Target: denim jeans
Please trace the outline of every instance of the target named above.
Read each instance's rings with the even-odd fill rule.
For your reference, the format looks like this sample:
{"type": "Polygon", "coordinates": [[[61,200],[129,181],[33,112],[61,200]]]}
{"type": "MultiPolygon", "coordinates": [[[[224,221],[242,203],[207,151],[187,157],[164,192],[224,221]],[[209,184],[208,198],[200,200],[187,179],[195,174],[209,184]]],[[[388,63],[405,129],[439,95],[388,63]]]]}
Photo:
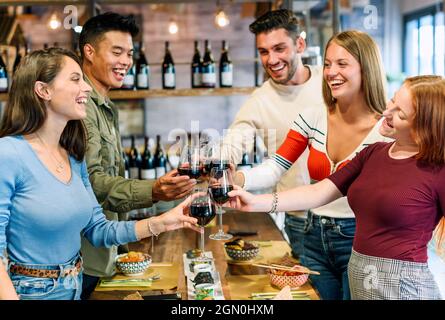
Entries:
{"type": "Polygon", "coordinates": [[[313,270],[320,272],[320,275],[311,275],[310,280],[319,293],[322,299],[329,300],[350,300],[350,295],[348,277],[348,263],[350,258],[355,230],[355,218],[335,218],[320,216],[316,215],[309,211],[304,230],[302,264],[313,270]]]}
{"type": "Polygon", "coordinates": [[[19,296],[20,300],[80,300],[80,298],[82,287],[82,270],[77,274],[70,274],[66,276],[63,276],[63,270],[73,268],[78,258],[77,257],[71,261],[65,264],[55,265],[42,265],[24,264],[14,263],[17,265],[37,269],[60,270],[60,275],[57,279],[49,278],[30,277],[25,275],[10,273],[10,277],[13,285],[16,291],[19,296]]]}
{"type": "Polygon", "coordinates": [[[306,218],[299,217],[287,214],[286,212],[285,219],[285,227],[284,229],[289,239],[293,257],[301,260],[303,252],[303,243],[304,229],[306,221],[306,218]]]}

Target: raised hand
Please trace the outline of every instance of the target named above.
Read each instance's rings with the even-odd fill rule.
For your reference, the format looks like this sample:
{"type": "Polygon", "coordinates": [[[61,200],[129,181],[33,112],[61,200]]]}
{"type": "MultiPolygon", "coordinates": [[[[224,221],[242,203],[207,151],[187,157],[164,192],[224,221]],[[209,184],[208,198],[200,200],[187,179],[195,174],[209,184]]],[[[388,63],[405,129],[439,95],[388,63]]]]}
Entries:
{"type": "Polygon", "coordinates": [[[152,195],[154,200],[158,200],[169,201],[179,199],[184,197],[190,193],[196,184],[196,179],[191,179],[185,175],[181,177],[176,169],[167,173],[163,176],[156,180],[152,190],[152,195]]]}

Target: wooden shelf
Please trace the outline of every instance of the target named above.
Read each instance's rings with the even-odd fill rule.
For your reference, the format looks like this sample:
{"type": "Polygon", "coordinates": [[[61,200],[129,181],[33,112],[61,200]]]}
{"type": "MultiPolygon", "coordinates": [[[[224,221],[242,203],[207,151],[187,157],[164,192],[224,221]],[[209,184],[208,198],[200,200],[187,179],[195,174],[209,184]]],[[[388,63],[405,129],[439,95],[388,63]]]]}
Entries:
{"type": "Polygon", "coordinates": [[[220,88],[208,89],[204,88],[190,89],[181,89],[167,90],[161,89],[139,90],[111,90],[109,93],[110,98],[113,100],[138,99],[150,98],[171,97],[203,96],[220,96],[243,95],[249,95],[257,88],[253,87],[239,87],[237,88],[220,88]]]}
{"type": "MultiPolygon", "coordinates": [[[[183,89],[167,90],[161,89],[139,90],[111,90],[109,93],[110,98],[113,100],[127,100],[151,98],[172,97],[201,96],[220,96],[243,95],[249,95],[257,88],[253,87],[239,87],[237,88],[221,88],[207,89],[203,88],[197,89],[183,89]]],[[[0,93],[0,101],[7,101],[8,94],[4,93],[0,93]]]]}

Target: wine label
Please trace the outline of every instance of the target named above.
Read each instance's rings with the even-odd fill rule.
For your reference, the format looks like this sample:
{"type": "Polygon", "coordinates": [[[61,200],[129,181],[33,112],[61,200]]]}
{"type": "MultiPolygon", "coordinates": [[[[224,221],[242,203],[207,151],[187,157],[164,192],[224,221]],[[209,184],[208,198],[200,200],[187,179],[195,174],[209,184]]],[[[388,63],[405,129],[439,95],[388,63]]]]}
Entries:
{"type": "Polygon", "coordinates": [[[127,74],[124,78],[123,82],[123,86],[126,87],[133,87],[134,85],[134,75],[127,74]]]}
{"type": "Polygon", "coordinates": [[[0,90],[2,90],[2,91],[8,88],[8,79],[6,78],[0,78],[0,90]]]}
{"type": "Polygon", "coordinates": [[[202,76],[202,83],[205,84],[209,85],[210,84],[215,84],[216,82],[216,73],[212,72],[214,73],[203,73],[202,76]]]}
{"type": "Polygon", "coordinates": [[[200,86],[202,83],[202,74],[198,72],[194,72],[193,75],[193,81],[195,86],[200,86]]]}
{"type": "Polygon", "coordinates": [[[232,86],[233,82],[233,72],[231,71],[226,71],[221,73],[221,85],[226,86],[232,86]]]}
{"type": "Polygon", "coordinates": [[[141,169],[141,179],[145,180],[152,179],[156,179],[156,170],[154,169],[141,169]]]}
{"type": "Polygon", "coordinates": [[[129,172],[131,180],[132,179],[139,179],[139,168],[135,167],[130,167],[129,172]]]}
{"type": "Polygon", "coordinates": [[[137,87],[140,88],[147,88],[148,86],[148,74],[138,74],[137,77],[137,87]]]}
{"type": "Polygon", "coordinates": [[[154,168],[156,169],[156,178],[160,178],[161,176],[165,175],[166,171],[164,167],[158,167],[154,168]]]}
{"type": "Polygon", "coordinates": [[[174,87],[175,85],[175,74],[173,73],[164,73],[164,86],[167,87],[174,87]]]}

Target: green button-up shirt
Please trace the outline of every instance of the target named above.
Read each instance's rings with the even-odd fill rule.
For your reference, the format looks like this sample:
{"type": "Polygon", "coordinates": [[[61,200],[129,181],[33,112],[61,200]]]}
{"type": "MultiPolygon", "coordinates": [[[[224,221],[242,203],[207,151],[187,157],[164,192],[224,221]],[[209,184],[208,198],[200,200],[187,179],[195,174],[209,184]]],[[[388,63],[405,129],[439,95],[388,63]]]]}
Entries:
{"type": "MultiPolygon", "coordinates": [[[[86,159],[90,180],[98,202],[102,205],[105,214],[109,220],[126,220],[128,211],[152,206],[152,188],[155,180],[124,179],[125,170],[118,121],[118,110],[112,102],[98,93],[89,79],[84,77],[93,89],[87,103],[87,116],[84,122],[87,132],[87,140],[86,159]]],[[[117,247],[105,248],[94,248],[83,236],[81,250],[84,261],[84,274],[95,276],[110,276],[115,273],[114,260],[117,254],[117,247]]]]}

